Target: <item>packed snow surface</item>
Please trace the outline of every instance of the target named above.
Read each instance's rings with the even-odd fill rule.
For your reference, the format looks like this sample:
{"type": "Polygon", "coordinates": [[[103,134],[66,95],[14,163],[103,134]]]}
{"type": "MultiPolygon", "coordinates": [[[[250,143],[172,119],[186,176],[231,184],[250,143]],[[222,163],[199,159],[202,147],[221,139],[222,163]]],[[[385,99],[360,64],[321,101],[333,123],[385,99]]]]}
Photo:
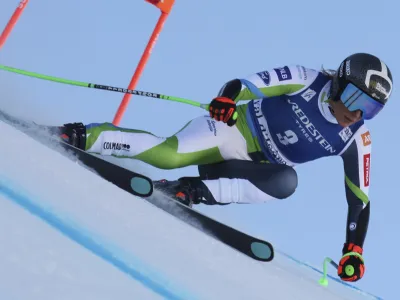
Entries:
{"type": "Polygon", "coordinates": [[[0,121],[0,132],[6,144],[0,147],[0,299],[28,299],[32,300],[59,299],[211,299],[326,299],[374,299],[370,296],[330,279],[329,287],[321,287],[318,283],[319,273],[278,253],[273,262],[265,263],[255,261],[213,239],[199,230],[188,225],[140,198],[136,198],[104,180],[64,155],[45,146],[6,124],[0,121]]]}

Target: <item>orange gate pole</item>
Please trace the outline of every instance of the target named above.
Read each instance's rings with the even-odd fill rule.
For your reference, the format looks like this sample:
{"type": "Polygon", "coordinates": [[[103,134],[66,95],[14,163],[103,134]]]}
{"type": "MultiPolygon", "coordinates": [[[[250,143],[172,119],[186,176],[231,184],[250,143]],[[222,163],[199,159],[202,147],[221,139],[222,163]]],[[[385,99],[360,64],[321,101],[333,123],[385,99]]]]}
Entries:
{"type": "Polygon", "coordinates": [[[29,0],[21,0],[13,14],[10,19],[8,23],[4,29],[0,37],[0,47],[1,49],[8,37],[18,20],[23,11],[28,3],[29,0]]]}
{"type": "MultiPolygon", "coordinates": [[[[152,52],[154,46],[162,29],[165,22],[174,3],[174,0],[144,0],[154,5],[161,10],[161,14],[153,32],[139,62],[134,74],[128,87],[129,90],[134,90],[146,64],[152,52]]],[[[118,126],[126,109],[131,98],[132,94],[125,94],[117,111],[114,118],[113,123],[114,125],[118,126]]]]}

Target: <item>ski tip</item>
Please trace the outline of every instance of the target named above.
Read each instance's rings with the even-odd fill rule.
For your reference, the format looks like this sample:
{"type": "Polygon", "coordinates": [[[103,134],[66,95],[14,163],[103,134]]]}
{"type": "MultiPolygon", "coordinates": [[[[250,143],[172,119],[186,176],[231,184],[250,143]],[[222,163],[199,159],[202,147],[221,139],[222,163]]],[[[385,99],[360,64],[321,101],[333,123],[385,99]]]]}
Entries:
{"type": "Polygon", "coordinates": [[[153,192],[153,185],[151,181],[147,178],[139,176],[135,176],[131,178],[131,180],[130,184],[132,189],[138,196],[142,197],[146,197],[150,196],[153,192]]]}
{"type": "Polygon", "coordinates": [[[270,261],[272,260],[274,256],[274,252],[272,247],[269,243],[256,241],[251,243],[251,251],[253,255],[257,260],[264,261],[270,261]]]}

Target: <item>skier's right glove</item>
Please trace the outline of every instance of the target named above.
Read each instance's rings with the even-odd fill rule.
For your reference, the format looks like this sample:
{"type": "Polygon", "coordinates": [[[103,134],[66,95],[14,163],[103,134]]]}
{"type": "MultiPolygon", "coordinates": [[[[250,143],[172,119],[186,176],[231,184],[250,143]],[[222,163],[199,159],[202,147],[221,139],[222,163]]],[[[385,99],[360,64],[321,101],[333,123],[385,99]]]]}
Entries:
{"type": "Polygon", "coordinates": [[[339,263],[338,272],[338,276],[344,281],[348,281],[353,282],[357,281],[363,277],[365,271],[365,267],[364,262],[362,255],[363,249],[360,247],[352,243],[346,243],[343,248],[343,256],[339,263]]]}
{"type": "Polygon", "coordinates": [[[209,112],[211,117],[218,121],[221,121],[225,123],[229,126],[233,126],[236,122],[237,118],[236,108],[236,104],[232,99],[225,97],[215,97],[211,102],[209,106],[209,112]]]}

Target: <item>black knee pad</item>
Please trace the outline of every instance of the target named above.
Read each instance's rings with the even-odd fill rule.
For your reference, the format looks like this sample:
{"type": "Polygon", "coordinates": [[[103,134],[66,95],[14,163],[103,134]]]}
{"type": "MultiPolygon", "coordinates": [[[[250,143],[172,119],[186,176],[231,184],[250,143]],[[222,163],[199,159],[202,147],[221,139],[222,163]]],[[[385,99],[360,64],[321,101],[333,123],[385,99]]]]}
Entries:
{"type": "Polygon", "coordinates": [[[298,184],[298,180],[297,173],[293,168],[288,166],[280,165],[281,166],[280,170],[276,170],[267,178],[263,178],[249,179],[249,181],[255,185],[259,189],[271,196],[278,199],[284,199],[290,196],[294,193],[296,189],[298,184]]]}

